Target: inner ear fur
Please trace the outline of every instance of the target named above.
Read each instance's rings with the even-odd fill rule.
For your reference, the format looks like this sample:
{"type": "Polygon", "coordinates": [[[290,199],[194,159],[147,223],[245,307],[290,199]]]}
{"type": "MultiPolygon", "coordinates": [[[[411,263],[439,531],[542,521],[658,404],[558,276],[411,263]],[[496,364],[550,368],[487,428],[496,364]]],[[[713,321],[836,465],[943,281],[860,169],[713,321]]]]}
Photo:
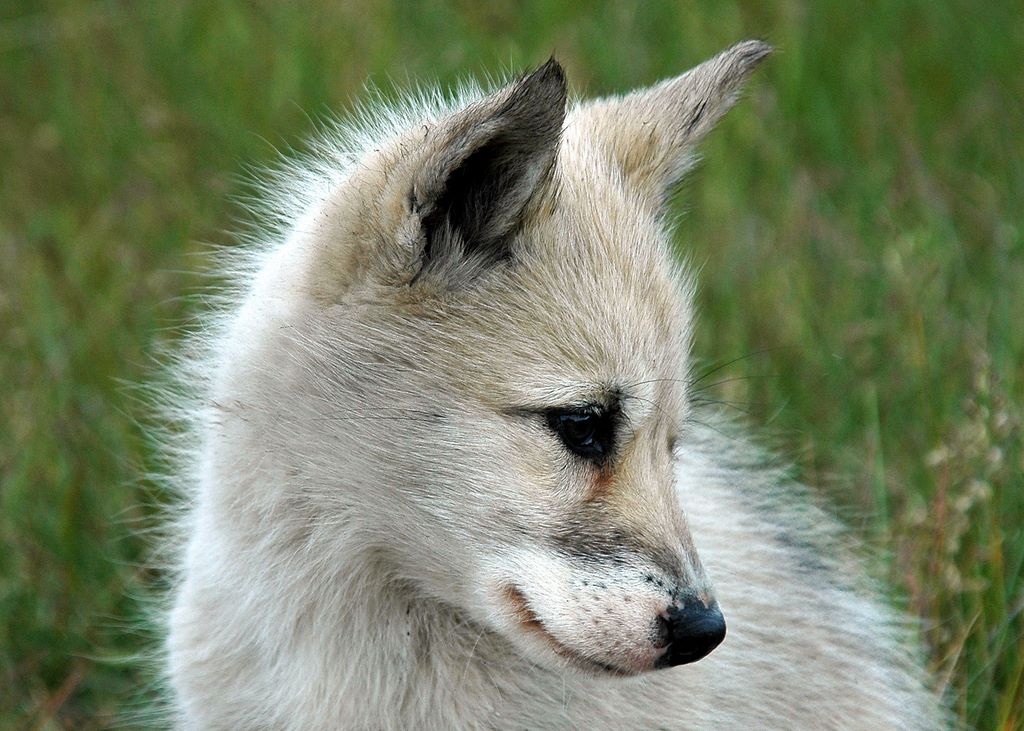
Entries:
{"type": "Polygon", "coordinates": [[[523,218],[525,208],[549,175],[555,160],[565,118],[566,82],[562,68],[553,58],[522,79],[461,111],[432,132],[434,148],[415,177],[410,195],[412,214],[418,218],[422,239],[421,267],[417,279],[425,275],[459,279],[511,257],[510,242],[523,218]]]}

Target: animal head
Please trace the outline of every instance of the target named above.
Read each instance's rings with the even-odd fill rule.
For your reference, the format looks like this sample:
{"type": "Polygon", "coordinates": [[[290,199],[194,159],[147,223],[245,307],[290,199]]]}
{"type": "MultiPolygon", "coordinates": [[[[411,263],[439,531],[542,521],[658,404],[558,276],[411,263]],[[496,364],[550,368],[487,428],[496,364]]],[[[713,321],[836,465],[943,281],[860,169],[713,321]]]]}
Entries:
{"type": "MultiPolygon", "coordinates": [[[[525,657],[547,666],[628,675],[700,659],[720,642],[726,629],[675,490],[675,455],[687,442],[690,284],[674,262],[662,215],[666,196],[695,158],[696,145],[735,102],[745,79],[771,48],[748,40],[675,78],[623,96],[570,106],[562,68],[553,60],[507,87],[440,112],[371,145],[326,186],[321,197],[295,224],[284,247],[268,257],[236,326],[245,354],[229,351],[220,383],[238,402],[275,400],[259,437],[285,461],[270,497],[246,498],[273,527],[302,525],[295,535],[338,551],[372,553],[391,579],[448,606],[508,639],[525,657]]],[[[320,563],[341,566],[348,558],[340,554],[320,563]]]]}

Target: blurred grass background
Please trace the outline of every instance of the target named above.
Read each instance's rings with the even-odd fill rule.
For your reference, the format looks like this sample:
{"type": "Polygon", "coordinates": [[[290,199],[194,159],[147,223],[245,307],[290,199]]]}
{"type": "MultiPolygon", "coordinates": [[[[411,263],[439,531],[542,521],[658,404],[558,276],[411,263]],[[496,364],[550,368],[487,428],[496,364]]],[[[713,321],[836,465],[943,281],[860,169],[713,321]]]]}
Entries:
{"type": "Polygon", "coordinates": [[[682,3],[452,2],[51,2],[7,0],[0,7],[0,480],[0,728],[91,729],[123,725],[126,706],[144,684],[136,594],[159,578],[141,567],[145,543],[136,530],[153,525],[152,487],[141,476],[152,461],[140,406],[124,384],[144,382],[152,372],[151,352],[202,306],[180,296],[201,287],[199,253],[211,242],[231,244],[246,169],[276,160],[276,149],[300,144],[319,117],[348,109],[366,81],[439,80],[536,65],[554,51],[583,95],[617,92],[675,74],[743,37],[762,37],[780,48],[706,148],[705,162],[681,193],[680,248],[703,267],[698,351],[710,364],[740,359],[715,374],[711,397],[735,403],[772,432],[804,477],[853,518],[854,528],[883,555],[878,570],[892,580],[895,598],[922,618],[932,667],[961,719],[972,728],[1015,729],[1024,727],[1024,448],[1024,219],[1024,11],[1018,2],[870,2],[682,3]]]}

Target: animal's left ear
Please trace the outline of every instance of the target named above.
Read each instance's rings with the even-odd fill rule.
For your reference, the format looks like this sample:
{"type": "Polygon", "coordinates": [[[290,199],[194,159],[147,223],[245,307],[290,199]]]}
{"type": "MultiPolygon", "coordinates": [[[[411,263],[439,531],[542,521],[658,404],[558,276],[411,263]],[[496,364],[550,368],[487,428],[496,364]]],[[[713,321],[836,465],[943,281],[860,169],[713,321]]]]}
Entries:
{"type": "Polygon", "coordinates": [[[529,75],[461,111],[427,133],[430,152],[414,177],[409,199],[413,215],[418,218],[423,247],[420,273],[440,278],[446,282],[463,281],[485,267],[510,257],[510,241],[522,221],[525,209],[551,171],[556,156],[565,116],[566,83],[562,67],[552,59],[529,75]]]}
{"type": "Polygon", "coordinates": [[[768,44],[754,39],[737,44],[681,75],[624,96],[597,100],[574,111],[570,121],[571,128],[591,137],[606,148],[622,176],[654,206],[660,205],[673,186],[677,184],[696,158],[695,147],[738,99],[744,83],[754,69],[773,50],[768,44]]]}

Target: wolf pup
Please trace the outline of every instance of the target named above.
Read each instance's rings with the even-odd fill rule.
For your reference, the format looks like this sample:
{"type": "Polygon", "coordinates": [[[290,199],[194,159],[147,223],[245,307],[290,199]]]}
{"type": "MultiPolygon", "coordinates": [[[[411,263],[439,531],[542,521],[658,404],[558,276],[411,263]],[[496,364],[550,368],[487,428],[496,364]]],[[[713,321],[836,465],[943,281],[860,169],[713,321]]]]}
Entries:
{"type": "Polygon", "coordinates": [[[695,158],[695,146],[736,101],[744,81],[771,48],[748,40],[674,79],[622,96],[568,105],[563,69],[553,60],[498,91],[463,90],[455,101],[430,93],[400,107],[371,109],[357,127],[331,131],[294,174],[274,183],[277,225],[241,276],[239,301],[202,335],[201,354],[182,372],[198,397],[181,481],[190,483],[166,649],[176,725],[189,729],[846,729],[937,729],[947,724],[939,700],[928,691],[900,622],[841,547],[835,525],[783,476],[707,423],[694,403],[689,355],[693,286],[672,255],[664,215],[665,198],[695,158]]]}

